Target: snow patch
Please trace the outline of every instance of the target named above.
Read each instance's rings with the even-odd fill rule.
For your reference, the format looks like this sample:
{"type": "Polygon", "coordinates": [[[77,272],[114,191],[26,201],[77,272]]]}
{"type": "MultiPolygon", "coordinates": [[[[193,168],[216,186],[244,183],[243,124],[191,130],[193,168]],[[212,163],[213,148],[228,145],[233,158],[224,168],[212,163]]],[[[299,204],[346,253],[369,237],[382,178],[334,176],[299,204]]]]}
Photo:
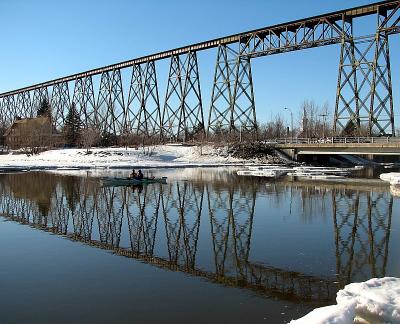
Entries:
{"type": "Polygon", "coordinates": [[[380,179],[386,182],[391,182],[393,179],[400,178],[400,173],[396,172],[392,172],[388,173],[384,173],[380,174],[380,179]]]}
{"type": "Polygon", "coordinates": [[[293,320],[289,323],[295,324],[293,323],[300,324],[330,324],[353,323],[355,316],[355,307],[350,307],[338,305],[331,305],[333,306],[328,306],[315,309],[305,316],[297,320],[293,320]]]}
{"type": "Polygon", "coordinates": [[[362,283],[351,283],[337,293],[337,305],[328,306],[315,309],[305,316],[297,320],[292,320],[290,324],[315,324],[324,323],[337,324],[360,323],[400,323],[400,278],[387,277],[383,278],[374,278],[362,283]]]}
{"type": "Polygon", "coordinates": [[[40,154],[28,156],[24,154],[12,154],[0,155],[0,168],[12,167],[49,168],[98,168],[105,167],[109,168],[150,167],[168,167],[191,166],[207,166],[231,164],[242,164],[244,160],[234,158],[222,151],[211,146],[206,146],[200,147],[194,146],[168,145],[158,145],[156,146],[136,149],[132,148],[99,148],[91,149],[89,154],[85,149],[61,149],[45,151],[40,154]]]}

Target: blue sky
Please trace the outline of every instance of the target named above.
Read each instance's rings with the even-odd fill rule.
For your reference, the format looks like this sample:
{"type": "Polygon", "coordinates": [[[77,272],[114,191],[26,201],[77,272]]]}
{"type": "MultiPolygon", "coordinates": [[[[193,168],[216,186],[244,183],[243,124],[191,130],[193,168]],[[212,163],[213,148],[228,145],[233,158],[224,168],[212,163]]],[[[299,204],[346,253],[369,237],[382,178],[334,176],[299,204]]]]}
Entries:
{"type": "MultiPolygon", "coordinates": [[[[55,78],[172,48],[244,31],[360,5],[371,3],[365,0],[340,0],[330,1],[310,0],[281,2],[277,0],[219,1],[212,0],[194,1],[130,1],[116,0],[112,1],[96,0],[41,1],[1,0],[0,7],[1,50],[0,55],[0,93],[55,78]]],[[[333,115],[337,82],[340,45],[253,59],[252,63],[257,114],[259,121],[267,121],[280,112],[289,121],[291,119],[282,107],[290,107],[296,119],[301,103],[307,99],[321,104],[328,102],[331,108],[330,119],[333,115]]],[[[202,92],[205,111],[209,107],[216,52],[211,50],[199,54],[202,92]]],[[[399,46],[397,37],[391,39],[392,64],[395,105],[398,97],[398,81],[399,59],[395,58],[399,46]]],[[[165,94],[168,62],[160,62],[158,71],[161,105],[165,94]]],[[[356,31],[361,33],[373,22],[362,22],[356,31]]]]}

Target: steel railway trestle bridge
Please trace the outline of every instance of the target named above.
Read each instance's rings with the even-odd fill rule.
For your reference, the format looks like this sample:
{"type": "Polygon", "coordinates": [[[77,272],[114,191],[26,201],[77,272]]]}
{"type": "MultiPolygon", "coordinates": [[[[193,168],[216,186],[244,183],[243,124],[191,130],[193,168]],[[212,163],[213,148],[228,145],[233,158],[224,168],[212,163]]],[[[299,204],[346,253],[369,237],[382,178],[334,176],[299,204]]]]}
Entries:
{"type": "Polygon", "coordinates": [[[0,94],[0,120],[4,126],[10,125],[16,117],[33,118],[42,101],[46,98],[52,106],[52,119],[56,129],[61,130],[71,105],[75,104],[85,128],[93,128],[117,135],[127,134],[184,140],[196,134],[214,133],[244,129],[250,131],[257,130],[257,125],[251,66],[251,59],[258,57],[334,44],[341,44],[336,102],[333,125],[335,134],[345,134],[350,130],[357,134],[365,126],[368,130],[368,134],[374,136],[395,136],[395,130],[389,47],[389,36],[400,32],[400,1],[385,1],[277,25],[203,42],[150,55],[37,84],[0,94]],[[197,52],[217,47],[217,57],[207,126],[205,125],[197,56],[197,52]],[[155,61],[171,59],[164,104],[161,108],[155,61]],[[355,37],[353,33],[353,21],[363,16],[376,16],[376,31],[374,35],[355,37]],[[124,86],[121,76],[122,69],[131,69],[131,78],[128,86],[124,86]],[[92,77],[100,75],[100,84],[97,92],[92,77]]]}

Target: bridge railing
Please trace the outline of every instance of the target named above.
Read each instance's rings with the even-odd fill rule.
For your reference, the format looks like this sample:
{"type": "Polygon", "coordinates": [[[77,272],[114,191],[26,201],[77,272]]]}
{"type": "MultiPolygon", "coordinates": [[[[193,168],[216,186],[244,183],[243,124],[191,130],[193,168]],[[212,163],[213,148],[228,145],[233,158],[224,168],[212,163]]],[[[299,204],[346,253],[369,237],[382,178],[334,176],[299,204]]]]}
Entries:
{"type": "Polygon", "coordinates": [[[400,143],[400,137],[336,137],[314,138],[293,138],[287,137],[289,138],[280,138],[271,140],[266,142],[273,144],[334,144],[367,143],[400,143]]]}

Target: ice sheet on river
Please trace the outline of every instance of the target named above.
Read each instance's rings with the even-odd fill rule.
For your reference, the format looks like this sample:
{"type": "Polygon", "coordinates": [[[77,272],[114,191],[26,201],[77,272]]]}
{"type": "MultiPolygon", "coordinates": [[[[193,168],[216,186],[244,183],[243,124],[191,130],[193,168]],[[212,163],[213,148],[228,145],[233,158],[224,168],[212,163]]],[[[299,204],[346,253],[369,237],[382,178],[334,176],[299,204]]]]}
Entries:
{"type": "Polygon", "coordinates": [[[305,316],[297,320],[293,320],[289,323],[296,324],[308,324],[329,323],[333,324],[362,323],[400,323],[400,278],[387,277],[383,278],[376,278],[360,283],[353,283],[348,285],[337,293],[337,305],[328,306],[315,309],[305,316]]]}

